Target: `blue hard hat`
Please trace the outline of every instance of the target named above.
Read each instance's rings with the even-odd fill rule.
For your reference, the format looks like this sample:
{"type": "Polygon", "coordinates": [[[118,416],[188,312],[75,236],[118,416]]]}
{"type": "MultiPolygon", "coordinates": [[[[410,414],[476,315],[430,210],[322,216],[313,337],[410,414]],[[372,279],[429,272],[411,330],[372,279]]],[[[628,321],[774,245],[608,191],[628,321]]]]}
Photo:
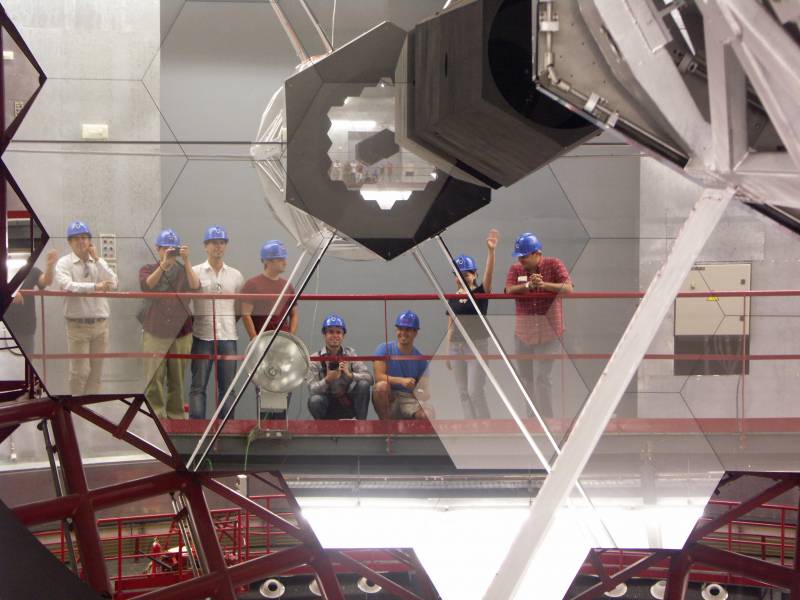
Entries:
{"type": "Polygon", "coordinates": [[[260,253],[261,261],[275,259],[286,259],[288,256],[287,250],[284,244],[279,240],[268,240],[262,247],[260,253]]]}
{"type": "Polygon", "coordinates": [[[516,239],[512,256],[517,257],[526,256],[541,251],[542,245],[538,238],[532,233],[528,232],[521,235],[516,239]]]}
{"type": "Polygon", "coordinates": [[[173,230],[168,228],[162,230],[155,239],[155,244],[157,247],[178,248],[181,246],[181,240],[177,233],[173,230]]]}
{"type": "Polygon", "coordinates": [[[203,241],[205,243],[214,240],[220,240],[229,241],[228,235],[225,230],[222,226],[211,226],[207,228],[203,241]]]}
{"type": "Polygon", "coordinates": [[[78,235],[85,234],[91,238],[92,236],[91,232],[88,226],[84,222],[76,220],[68,225],[66,232],[67,239],[78,235]]]}
{"type": "Polygon", "coordinates": [[[337,314],[333,313],[325,317],[325,318],[322,322],[322,333],[324,334],[328,327],[338,327],[342,329],[346,333],[347,331],[346,324],[343,318],[337,314]]]}
{"type": "Polygon", "coordinates": [[[411,328],[416,330],[420,329],[420,320],[417,314],[411,310],[407,310],[399,314],[396,319],[395,326],[398,327],[411,328]]]}
{"type": "Polygon", "coordinates": [[[457,268],[461,272],[477,271],[477,265],[473,257],[467,255],[461,254],[454,259],[454,263],[457,268]]]}

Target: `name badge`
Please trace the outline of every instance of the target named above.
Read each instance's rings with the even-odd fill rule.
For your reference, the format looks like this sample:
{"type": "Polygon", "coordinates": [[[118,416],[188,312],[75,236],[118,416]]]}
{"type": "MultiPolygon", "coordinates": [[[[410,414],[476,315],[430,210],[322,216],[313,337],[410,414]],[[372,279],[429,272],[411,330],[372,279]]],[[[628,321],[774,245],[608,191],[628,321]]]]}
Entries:
{"type": "Polygon", "coordinates": [[[518,276],[517,281],[517,283],[527,283],[528,281],[528,277],[526,276],[518,276]]]}

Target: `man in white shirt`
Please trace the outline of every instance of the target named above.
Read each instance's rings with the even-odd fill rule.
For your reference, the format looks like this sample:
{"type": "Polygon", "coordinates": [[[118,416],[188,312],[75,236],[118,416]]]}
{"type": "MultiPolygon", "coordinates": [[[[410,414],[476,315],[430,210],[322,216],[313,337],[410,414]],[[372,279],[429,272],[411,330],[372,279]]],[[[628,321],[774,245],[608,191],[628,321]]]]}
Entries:
{"type": "MultiPolygon", "coordinates": [[[[192,354],[202,354],[227,356],[237,354],[236,301],[231,299],[194,299],[194,312],[192,354]]],[[[244,282],[241,272],[225,264],[223,260],[229,239],[223,227],[211,226],[205,231],[204,246],[208,260],[192,268],[200,282],[200,292],[207,293],[231,294],[240,292],[244,282]]],[[[232,360],[193,359],[191,366],[192,379],[189,397],[190,418],[206,419],[206,390],[212,368],[216,368],[216,401],[223,399],[236,373],[236,362],[232,360]]]]}
{"type": "MultiPolygon", "coordinates": [[[[73,221],[67,228],[67,239],[72,251],[58,260],[55,269],[56,284],[59,289],[78,294],[113,291],[117,287],[118,279],[104,259],[98,257],[89,227],[81,221],[73,221]]],[[[64,312],[69,353],[99,355],[106,353],[108,343],[110,310],[107,298],[83,295],[64,298],[64,312]]],[[[69,385],[71,395],[78,396],[99,394],[102,375],[103,358],[72,358],[69,367],[69,385]]]]}

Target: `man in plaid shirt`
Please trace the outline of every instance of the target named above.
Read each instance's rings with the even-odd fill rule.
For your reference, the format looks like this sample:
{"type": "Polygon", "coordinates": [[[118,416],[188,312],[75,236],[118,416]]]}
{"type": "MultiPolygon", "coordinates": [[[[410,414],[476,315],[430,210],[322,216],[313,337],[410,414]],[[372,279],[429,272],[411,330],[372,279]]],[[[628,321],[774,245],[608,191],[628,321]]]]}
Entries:
{"type": "MultiPolygon", "coordinates": [[[[524,233],[516,239],[513,255],[519,262],[510,266],[506,280],[505,293],[516,295],[515,350],[517,354],[556,354],[561,351],[560,338],[564,331],[563,314],[560,295],[573,292],[573,285],[565,265],[559,258],[542,256],[542,242],[532,233],[524,233]],[[541,292],[549,292],[554,295],[542,297],[541,292]]],[[[517,359],[518,372],[526,389],[531,395],[537,409],[543,417],[553,417],[551,373],[554,360],[517,359]]]]}

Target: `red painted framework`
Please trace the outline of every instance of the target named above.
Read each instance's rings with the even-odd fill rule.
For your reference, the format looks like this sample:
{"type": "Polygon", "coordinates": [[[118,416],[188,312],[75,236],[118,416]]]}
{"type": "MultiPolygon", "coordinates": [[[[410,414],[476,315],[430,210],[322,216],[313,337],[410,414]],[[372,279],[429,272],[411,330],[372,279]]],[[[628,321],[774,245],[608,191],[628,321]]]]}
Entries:
{"type": "MultiPolygon", "coordinates": [[[[762,508],[783,509],[787,508],[767,504],[773,499],[800,486],[800,474],[762,474],[748,473],[745,475],[768,478],[775,481],[769,487],[743,502],[716,502],[730,506],[727,511],[713,518],[701,518],[680,550],[645,550],[593,549],[589,553],[580,574],[597,576],[599,582],[579,593],[568,593],[563,600],[588,600],[604,598],[604,593],[634,578],[666,579],[665,600],[683,600],[686,596],[689,580],[709,581],[708,568],[727,583],[789,589],[793,600],[800,600],[800,538],[797,525],[790,527],[795,530],[793,562],[785,566],[783,541],[780,550],[781,564],[734,551],[731,534],[731,525],[753,510],[762,508]],[[726,549],[718,547],[720,542],[727,545],[726,549]]],[[[779,526],[781,540],[787,539],[785,518],[782,511],[779,526]]],[[[730,475],[721,483],[721,487],[744,474],[730,475]]]]}
{"type": "Polygon", "coordinates": [[[294,496],[280,473],[271,473],[274,482],[258,475],[253,475],[285,497],[290,506],[297,525],[219,482],[216,477],[229,476],[234,473],[196,473],[186,471],[168,436],[141,397],[135,397],[118,424],[110,421],[90,408],[91,404],[109,401],[108,397],[51,400],[29,399],[0,403],[0,429],[29,421],[48,420],[53,428],[65,482],[65,495],[59,498],[13,507],[14,514],[26,527],[69,518],[74,524],[84,578],[96,592],[113,597],[97,526],[96,511],[171,492],[181,492],[188,501],[198,533],[197,543],[208,562],[208,573],[133,597],[144,600],[188,599],[209,597],[233,600],[239,587],[306,566],[316,577],[327,600],[343,600],[344,596],[336,575],[338,571],[360,574],[379,584],[402,600],[435,600],[439,597],[421,565],[410,555],[397,556],[422,583],[421,595],[405,588],[378,573],[359,558],[359,552],[323,549],[311,528],[303,518],[294,496]],[[95,489],[88,488],[73,423],[74,415],[78,415],[172,468],[169,472],[95,489]],[[205,497],[207,491],[213,492],[247,513],[271,523],[296,541],[298,545],[273,553],[230,565],[226,563],[205,497]],[[127,430],[137,413],[143,413],[153,420],[167,447],[167,453],[127,430]]]}

